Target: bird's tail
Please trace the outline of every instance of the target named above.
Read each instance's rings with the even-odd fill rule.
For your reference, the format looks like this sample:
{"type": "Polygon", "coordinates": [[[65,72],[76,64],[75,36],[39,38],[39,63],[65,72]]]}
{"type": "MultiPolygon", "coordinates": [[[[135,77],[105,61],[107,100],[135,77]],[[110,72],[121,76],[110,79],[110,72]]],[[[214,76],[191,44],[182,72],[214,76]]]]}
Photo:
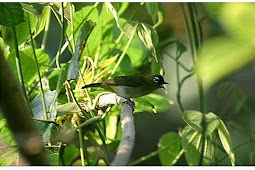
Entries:
{"type": "Polygon", "coordinates": [[[93,84],[89,84],[82,87],[82,89],[93,87],[101,87],[101,83],[91,83],[93,84]]]}

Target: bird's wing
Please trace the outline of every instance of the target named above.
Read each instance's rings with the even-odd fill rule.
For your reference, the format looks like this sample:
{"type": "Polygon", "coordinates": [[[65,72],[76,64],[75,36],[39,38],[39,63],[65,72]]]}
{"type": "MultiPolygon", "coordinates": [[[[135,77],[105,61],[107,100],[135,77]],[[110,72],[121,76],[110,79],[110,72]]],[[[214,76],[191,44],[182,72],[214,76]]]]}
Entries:
{"type": "Polygon", "coordinates": [[[144,76],[138,75],[131,75],[129,76],[123,76],[115,77],[106,81],[105,84],[110,85],[116,85],[131,86],[135,87],[145,85],[145,80],[144,76]]]}

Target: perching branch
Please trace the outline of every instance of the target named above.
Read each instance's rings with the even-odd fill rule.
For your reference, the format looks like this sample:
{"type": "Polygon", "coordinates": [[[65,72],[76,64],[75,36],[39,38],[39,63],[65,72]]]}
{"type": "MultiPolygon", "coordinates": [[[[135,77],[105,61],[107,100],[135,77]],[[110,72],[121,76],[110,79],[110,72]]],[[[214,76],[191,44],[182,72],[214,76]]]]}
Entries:
{"type": "MultiPolygon", "coordinates": [[[[114,159],[112,163],[110,164],[113,166],[120,166],[127,165],[128,162],[134,146],[135,136],[135,129],[133,113],[133,106],[126,101],[121,101],[122,108],[121,113],[121,118],[122,136],[121,142],[120,142],[118,150],[114,159]]],[[[121,98],[124,100],[126,99],[121,98]]]]}
{"type": "MultiPolygon", "coordinates": [[[[135,130],[133,112],[133,105],[125,99],[116,95],[115,93],[109,93],[111,94],[106,94],[101,96],[98,100],[98,102],[97,106],[100,108],[104,107],[108,105],[122,105],[121,116],[122,132],[123,130],[121,141],[116,155],[111,165],[117,166],[118,165],[127,165],[128,162],[132,151],[134,146],[135,134],[135,130]]],[[[102,114],[98,114],[98,115],[89,119],[82,123],[70,132],[67,134],[61,134],[62,142],[65,143],[69,143],[74,137],[77,130],[84,127],[101,120],[106,116],[107,110],[106,113],[102,114]]]]}

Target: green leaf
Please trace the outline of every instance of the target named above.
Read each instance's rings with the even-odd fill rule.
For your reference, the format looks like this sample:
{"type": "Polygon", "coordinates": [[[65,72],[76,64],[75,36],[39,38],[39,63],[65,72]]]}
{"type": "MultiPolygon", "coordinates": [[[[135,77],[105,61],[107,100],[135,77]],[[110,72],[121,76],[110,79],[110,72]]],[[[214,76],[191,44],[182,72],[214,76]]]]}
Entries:
{"type": "Polygon", "coordinates": [[[173,102],[158,94],[154,94],[152,93],[145,96],[139,98],[135,100],[136,102],[135,112],[145,112],[143,111],[150,112],[163,112],[167,110],[173,102]]]}
{"type": "MultiPolygon", "coordinates": [[[[203,136],[196,131],[194,130],[189,126],[187,126],[183,129],[182,134],[181,143],[183,148],[185,152],[185,157],[188,164],[188,165],[193,166],[197,166],[199,163],[200,155],[201,157],[202,141],[201,139],[202,137],[203,136]]],[[[216,142],[216,138],[212,136],[214,134],[212,134],[208,136],[205,136],[204,151],[203,161],[202,165],[210,165],[210,164],[215,157],[216,153],[216,150],[214,144],[216,142]]]]}
{"type": "Polygon", "coordinates": [[[155,2],[147,2],[146,5],[147,10],[151,17],[154,25],[153,28],[155,28],[159,26],[159,25],[163,23],[165,15],[166,15],[166,12],[165,7],[163,3],[155,2]]]}
{"type": "Polygon", "coordinates": [[[220,123],[218,128],[218,132],[221,142],[223,146],[223,147],[228,155],[232,165],[233,167],[235,164],[235,156],[233,150],[231,138],[227,128],[222,120],[220,120],[220,123]]]}
{"type": "Polygon", "coordinates": [[[4,148],[1,144],[1,152],[2,152],[0,156],[0,166],[7,166],[13,165],[15,164],[11,164],[18,158],[19,154],[16,148],[9,147],[11,148],[7,149],[9,148],[4,148]]]}
{"type": "Polygon", "coordinates": [[[72,102],[71,103],[67,103],[62,105],[58,105],[57,108],[57,116],[61,116],[63,115],[76,113],[81,111],[80,110],[78,106],[77,107],[76,103],[72,102]]]}
{"type": "MultiPolygon", "coordinates": [[[[33,99],[31,103],[31,107],[34,117],[40,119],[45,120],[45,118],[43,106],[42,100],[41,93],[37,93],[39,94],[33,99]]],[[[45,98],[46,108],[48,113],[50,110],[50,114],[48,114],[48,120],[56,120],[56,113],[53,109],[52,111],[53,106],[52,105],[56,91],[51,91],[47,90],[49,91],[43,91],[45,92],[44,96],[45,98]]],[[[54,125],[44,122],[36,121],[36,124],[42,135],[43,141],[43,142],[47,142],[51,134],[51,130],[53,126],[54,125]]],[[[55,106],[57,103],[56,101],[55,106]]]]}
{"type": "Polygon", "coordinates": [[[79,149],[77,148],[76,147],[74,144],[71,144],[65,147],[64,148],[64,152],[60,152],[59,155],[59,157],[61,161],[60,161],[59,165],[72,165],[70,164],[74,161],[73,160],[77,158],[78,155],[79,157],[79,149]]]}
{"type": "MultiPolygon", "coordinates": [[[[27,49],[19,51],[20,57],[21,67],[24,80],[27,85],[31,85],[38,77],[35,61],[32,48],[27,48],[27,49]]],[[[49,68],[50,61],[50,58],[47,53],[46,53],[41,49],[37,49],[35,50],[39,66],[41,75],[46,72],[44,70],[49,68]]],[[[15,60],[15,51],[13,51],[7,58],[7,60],[9,63],[15,74],[17,75],[17,72],[15,60]]]]}
{"type": "Polygon", "coordinates": [[[249,37],[255,37],[255,30],[253,29],[255,26],[255,7],[254,3],[224,3],[224,4],[221,9],[220,14],[220,18],[221,22],[226,29],[228,31],[234,36],[245,43],[251,43],[251,41],[254,45],[255,41],[249,37]]]}
{"type": "Polygon", "coordinates": [[[128,21],[123,24],[122,25],[121,29],[127,36],[131,36],[132,32],[135,31],[138,23],[137,21],[128,21]]]}
{"type": "Polygon", "coordinates": [[[152,74],[157,75],[164,75],[165,72],[164,69],[163,61],[160,59],[159,58],[157,63],[154,59],[151,63],[151,70],[152,74]]]}
{"type": "MultiPolygon", "coordinates": [[[[199,132],[200,134],[203,133],[203,125],[202,127],[203,114],[197,111],[193,110],[188,110],[184,112],[182,116],[185,122],[195,130],[199,132]]],[[[220,120],[218,116],[211,112],[205,114],[205,123],[206,129],[204,133],[208,136],[209,135],[217,128],[218,128],[219,124],[220,124],[220,120]]]]}
{"type": "Polygon", "coordinates": [[[237,39],[233,37],[216,37],[218,38],[211,39],[205,42],[204,42],[202,51],[198,57],[197,63],[195,66],[195,70],[203,79],[204,84],[207,88],[209,87],[230,74],[238,70],[246,65],[254,59],[254,52],[253,47],[254,45],[246,41],[244,42],[237,39]]]}
{"type": "MultiPolygon", "coordinates": [[[[28,17],[26,12],[24,12],[24,22],[23,22],[19,24],[15,27],[17,37],[18,45],[22,44],[22,43],[26,42],[29,37],[30,34],[29,29],[28,17]]],[[[6,44],[10,46],[11,48],[10,52],[11,51],[14,49],[14,44],[13,29],[9,27],[2,27],[2,32],[3,38],[6,44]]],[[[31,28],[31,32],[33,33],[35,29],[37,22],[37,17],[34,15],[30,13],[28,13],[30,18],[31,28]]]]}
{"type": "MultiPolygon", "coordinates": [[[[84,7],[80,10],[76,12],[75,13],[73,17],[73,22],[74,36],[74,40],[77,41],[79,33],[80,33],[82,27],[86,21],[90,19],[91,20],[94,22],[97,22],[98,20],[98,12],[96,7],[95,10],[93,6],[87,6],[85,7],[84,7]],[[88,12],[93,11],[90,13],[88,12]]],[[[66,30],[67,36],[69,37],[73,34],[72,32],[71,25],[68,21],[68,24],[66,30]]],[[[94,38],[96,38],[96,36],[94,36],[90,35],[94,38]]],[[[88,39],[88,45],[90,44],[88,39]]]]}
{"type": "Polygon", "coordinates": [[[36,15],[34,16],[39,16],[38,13],[33,7],[30,3],[21,3],[23,10],[27,12],[36,15]]]}
{"type": "Polygon", "coordinates": [[[0,25],[11,27],[13,27],[23,22],[24,22],[24,12],[20,3],[0,3],[0,25]]]}
{"type": "Polygon", "coordinates": [[[82,49],[86,47],[82,46],[85,45],[87,39],[93,29],[94,25],[93,21],[91,20],[85,22],[79,34],[75,47],[75,52],[72,57],[69,66],[67,74],[67,80],[76,79],[78,76],[79,66],[80,50],[84,50],[82,49]]]}
{"type": "MultiPolygon", "coordinates": [[[[144,44],[146,48],[150,51],[156,62],[157,60],[158,62],[158,56],[157,58],[156,50],[155,48],[159,40],[158,35],[154,29],[149,25],[144,23],[140,23],[137,28],[137,33],[139,37],[144,44]]],[[[150,57],[149,59],[151,60],[150,57]]]]}
{"type": "Polygon", "coordinates": [[[49,6],[46,6],[43,10],[39,18],[39,22],[36,27],[36,31],[34,35],[33,34],[34,39],[37,35],[41,34],[40,33],[45,27],[47,20],[51,19],[49,17],[51,10],[49,6]]]}
{"type": "Polygon", "coordinates": [[[176,162],[177,156],[179,153],[181,149],[181,144],[179,136],[177,133],[170,132],[168,133],[163,135],[159,140],[158,146],[158,150],[162,150],[163,151],[159,152],[159,156],[161,164],[161,165],[166,166],[170,166],[175,164],[172,163],[176,162]]]}

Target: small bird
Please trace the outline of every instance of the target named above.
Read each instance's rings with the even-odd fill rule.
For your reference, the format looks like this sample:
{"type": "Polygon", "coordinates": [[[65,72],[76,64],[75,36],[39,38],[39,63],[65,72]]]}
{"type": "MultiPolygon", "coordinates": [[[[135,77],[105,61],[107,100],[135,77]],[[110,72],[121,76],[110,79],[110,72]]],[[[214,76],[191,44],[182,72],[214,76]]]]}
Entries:
{"type": "Polygon", "coordinates": [[[165,87],[163,87],[163,84],[170,84],[166,82],[165,82],[162,76],[160,75],[145,75],[147,76],[139,75],[130,75],[128,76],[124,76],[114,77],[100,83],[95,83],[86,85],[82,87],[82,89],[86,88],[95,87],[100,87],[107,90],[111,91],[115,93],[119,96],[128,99],[133,98],[137,98],[148,94],[159,88],[164,88],[165,90],[165,87]]]}

